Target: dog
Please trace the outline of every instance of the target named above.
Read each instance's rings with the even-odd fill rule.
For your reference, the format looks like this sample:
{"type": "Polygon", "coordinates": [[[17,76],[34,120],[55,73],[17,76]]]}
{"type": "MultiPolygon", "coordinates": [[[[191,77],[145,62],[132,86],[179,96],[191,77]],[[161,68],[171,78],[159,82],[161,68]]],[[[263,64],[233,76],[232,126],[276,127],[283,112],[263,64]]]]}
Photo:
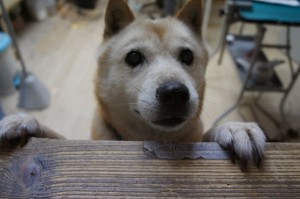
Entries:
{"type": "MultiPolygon", "coordinates": [[[[98,63],[99,67],[96,75],[95,90],[98,105],[92,127],[92,138],[99,140],[136,140],[142,141],[146,140],[161,141],[165,140],[187,142],[209,141],[218,143],[231,151],[233,156],[238,158],[242,166],[255,163],[258,167],[263,158],[266,137],[256,123],[228,122],[215,127],[203,134],[203,128],[200,118],[202,109],[205,86],[205,72],[208,59],[208,54],[201,37],[202,6],[200,0],[189,0],[174,17],[152,20],[137,20],[124,0],[110,0],[107,7],[105,18],[104,38],[98,63]]],[[[32,137],[60,139],[64,138],[28,115],[13,115],[7,117],[0,122],[0,128],[1,144],[8,146],[23,146],[32,137]]]]}

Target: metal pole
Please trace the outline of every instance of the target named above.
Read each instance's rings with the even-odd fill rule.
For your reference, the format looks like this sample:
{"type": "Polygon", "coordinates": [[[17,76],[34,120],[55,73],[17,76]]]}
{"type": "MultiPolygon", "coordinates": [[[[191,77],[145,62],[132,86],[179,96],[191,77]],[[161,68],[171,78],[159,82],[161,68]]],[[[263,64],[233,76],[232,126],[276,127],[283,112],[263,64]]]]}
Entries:
{"type": "MultiPolygon", "coordinates": [[[[218,62],[219,66],[222,62],[223,56],[226,44],[226,37],[229,31],[229,28],[232,22],[233,14],[233,7],[232,5],[228,5],[228,3],[226,4],[225,13],[226,11],[225,16],[222,29],[220,44],[220,54],[218,62]]],[[[219,49],[219,46],[218,47],[219,49]]]]}
{"type": "Polygon", "coordinates": [[[254,65],[258,58],[260,51],[261,45],[266,29],[262,25],[258,25],[257,27],[258,31],[257,35],[255,39],[255,46],[254,53],[251,59],[251,62],[244,81],[243,84],[242,89],[240,93],[236,102],[228,109],[222,114],[214,121],[213,126],[217,125],[222,119],[230,113],[238,106],[244,95],[244,93],[247,87],[247,84],[251,76],[254,65]]]}
{"type": "Polygon", "coordinates": [[[12,38],[13,44],[15,48],[17,55],[17,56],[21,63],[23,75],[27,76],[26,75],[28,74],[26,68],[25,63],[22,57],[18,44],[16,40],[16,36],[14,30],[8,14],[5,8],[4,4],[2,0],[0,0],[0,4],[3,16],[5,22],[10,35],[12,38]]]}
{"type": "Polygon", "coordinates": [[[206,43],[208,43],[207,40],[207,32],[209,20],[210,15],[211,11],[212,0],[206,0],[205,5],[204,15],[203,17],[202,32],[203,37],[202,35],[202,37],[205,42],[206,40],[206,43]]]}

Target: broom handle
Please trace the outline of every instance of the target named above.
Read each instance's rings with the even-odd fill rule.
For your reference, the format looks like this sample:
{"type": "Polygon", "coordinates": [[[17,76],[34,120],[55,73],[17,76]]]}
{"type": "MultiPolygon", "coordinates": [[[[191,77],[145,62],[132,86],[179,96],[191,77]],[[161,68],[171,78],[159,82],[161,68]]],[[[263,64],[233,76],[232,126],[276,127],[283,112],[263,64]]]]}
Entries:
{"type": "Polygon", "coordinates": [[[25,76],[28,74],[26,68],[25,63],[22,57],[18,44],[16,40],[16,36],[11,22],[8,14],[5,8],[4,4],[2,0],[0,0],[0,4],[4,20],[6,24],[8,31],[12,38],[13,44],[15,48],[19,61],[20,60],[22,68],[22,71],[25,76]]]}

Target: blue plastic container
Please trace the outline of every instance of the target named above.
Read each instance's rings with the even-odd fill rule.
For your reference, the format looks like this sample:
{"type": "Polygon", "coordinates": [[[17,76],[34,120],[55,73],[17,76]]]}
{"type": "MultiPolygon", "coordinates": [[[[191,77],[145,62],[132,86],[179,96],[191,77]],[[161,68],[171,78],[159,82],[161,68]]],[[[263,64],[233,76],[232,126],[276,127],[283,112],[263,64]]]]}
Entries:
{"type": "Polygon", "coordinates": [[[2,109],[1,104],[0,105],[0,120],[4,117],[4,113],[2,109]]]}
{"type": "Polygon", "coordinates": [[[15,90],[13,80],[15,75],[17,71],[17,62],[13,52],[11,48],[11,39],[9,35],[5,33],[1,32],[0,33],[0,97],[6,96],[12,94],[15,90]]]}
{"type": "Polygon", "coordinates": [[[11,39],[9,35],[5,33],[1,32],[0,33],[0,53],[4,52],[11,44],[11,39]]]}

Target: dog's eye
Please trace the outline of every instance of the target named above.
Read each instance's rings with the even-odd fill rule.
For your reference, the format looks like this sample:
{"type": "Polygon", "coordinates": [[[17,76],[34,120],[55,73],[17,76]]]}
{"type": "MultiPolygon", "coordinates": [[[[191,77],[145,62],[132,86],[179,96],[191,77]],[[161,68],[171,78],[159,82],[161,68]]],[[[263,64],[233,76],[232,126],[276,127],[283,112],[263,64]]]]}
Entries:
{"type": "Polygon", "coordinates": [[[185,49],[181,50],[181,51],[179,55],[179,60],[183,63],[187,65],[191,65],[192,64],[194,59],[193,52],[189,49],[185,49]]]}
{"type": "Polygon", "coordinates": [[[136,51],[133,51],[129,52],[126,56],[125,61],[129,66],[134,67],[135,67],[143,63],[145,58],[144,57],[140,52],[136,51]]]}

